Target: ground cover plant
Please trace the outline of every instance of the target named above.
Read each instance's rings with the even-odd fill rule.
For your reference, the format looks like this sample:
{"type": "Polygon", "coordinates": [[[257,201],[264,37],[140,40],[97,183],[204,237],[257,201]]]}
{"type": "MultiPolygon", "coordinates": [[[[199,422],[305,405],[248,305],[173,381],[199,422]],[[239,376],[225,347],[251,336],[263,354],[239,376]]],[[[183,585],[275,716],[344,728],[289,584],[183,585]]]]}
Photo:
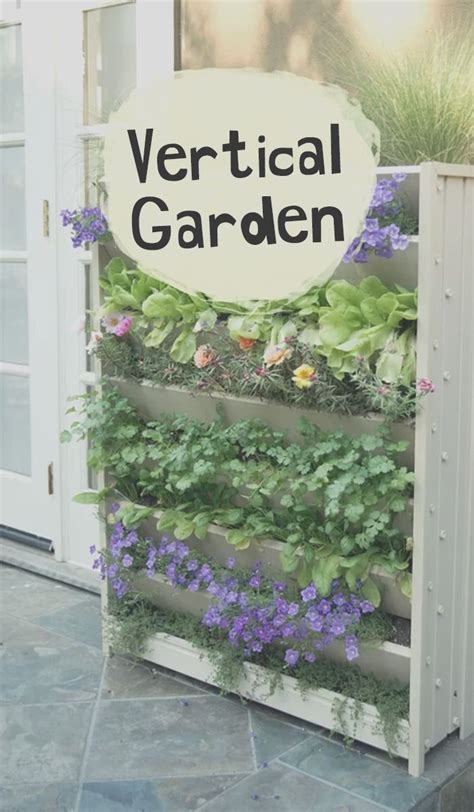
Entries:
{"type": "Polygon", "coordinates": [[[332,710],[335,729],[344,734],[347,739],[356,738],[358,721],[362,713],[362,703],[374,705],[378,713],[376,728],[385,738],[389,751],[395,748],[400,737],[400,721],[409,717],[409,687],[394,679],[384,680],[362,672],[355,663],[342,664],[334,663],[320,655],[313,663],[302,657],[293,662],[285,660],[285,649],[279,646],[267,647],[264,652],[252,652],[246,657],[241,650],[228,642],[226,629],[207,626],[191,615],[158,608],[137,593],[129,593],[120,600],[111,600],[110,610],[109,639],[114,651],[141,656],[151,635],[161,632],[187,641],[198,647],[210,660],[214,671],[213,678],[223,692],[237,692],[246,662],[262,666],[265,670],[260,677],[261,683],[270,696],[281,684],[282,675],[293,676],[303,697],[307,697],[309,692],[324,688],[340,695],[333,702],[332,710]],[[356,700],[351,708],[350,700],[356,700]]]}
{"type": "Polygon", "coordinates": [[[360,641],[373,644],[389,639],[393,631],[391,620],[357,592],[350,594],[337,580],[332,583],[330,598],[320,598],[313,583],[304,589],[267,577],[258,561],[251,571],[238,568],[235,558],[229,558],[223,566],[180,541],[165,535],[155,541],[127,528],[117,518],[120,506],[112,504],[109,519],[111,526],[106,550],[98,551],[92,545],[93,568],[100,570],[102,579],[108,579],[112,589],[110,635],[113,650],[142,655],[149,637],[158,632],[166,632],[199,646],[211,659],[217,684],[225,691],[237,691],[245,663],[252,662],[265,667],[265,684],[270,694],[280,685],[282,673],[296,677],[303,696],[310,690],[321,687],[345,694],[333,703],[334,724],[348,736],[355,734],[362,701],[374,704],[379,712],[381,730],[392,748],[397,742],[399,721],[407,714],[407,689],[395,681],[384,682],[371,675],[363,675],[358,668],[334,664],[324,658],[324,649],[336,639],[344,639],[347,661],[357,659],[360,641]],[[159,573],[178,590],[203,591],[209,596],[209,608],[200,619],[189,614],[169,612],[150,604],[141,590],[137,575],[144,571],[152,579],[159,573]],[[355,709],[348,713],[348,698],[356,699],[355,709]]]}
{"type": "MultiPolygon", "coordinates": [[[[209,424],[181,415],[166,415],[158,421],[144,421],[132,406],[112,388],[106,387],[102,394],[87,393],[72,410],[78,415],[62,439],[74,436],[89,441],[89,465],[95,470],[106,470],[111,490],[125,502],[117,517],[129,526],[160,510],[159,530],[173,533],[179,541],[190,537],[205,538],[211,522],[227,528],[227,541],[238,549],[246,549],[254,539],[272,538],[285,542],[281,559],[284,571],[297,577],[301,586],[314,582],[322,595],[328,595],[333,579],[340,576],[351,590],[361,581],[365,597],[377,605],[381,598],[369,572],[375,564],[400,575],[403,590],[410,591],[409,564],[411,541],[396,527],[395,518],[406,510],[414,475],[396,461],[406,444],[391,442],[386,431],[354,438],[343,432],[324,432],[304,421],[300,425],[301,443],[290,443],[284,434],[273,431],[259,421],[240,421],[227,427],[220,419],[209,424]]],[[[95,500],[94,493],[79,498],[95,500]]]]}

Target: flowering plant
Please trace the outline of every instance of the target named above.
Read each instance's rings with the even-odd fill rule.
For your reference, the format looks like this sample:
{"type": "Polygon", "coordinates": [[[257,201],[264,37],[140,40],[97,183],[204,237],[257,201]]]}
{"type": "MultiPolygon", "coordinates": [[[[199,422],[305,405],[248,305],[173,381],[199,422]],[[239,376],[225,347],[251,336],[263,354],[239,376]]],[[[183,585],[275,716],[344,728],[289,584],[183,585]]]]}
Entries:
{"type": "MultiPolygon", "coordinates": [[[[209,597],[209,606],[202,618],[202,624],[208,628],[224,630],[229,644],[239,649],[244,658],[261,652],[268,646],[283,645],[285,649],[285,662],[288,667],[294,667],[300,656],[308,662],[314,662],[317,654],[338,638],[344,638],[346,655],[349,661],[358,657],[358,643],[354,628],[359,625],[363,616],[374,612],[374,606],[358,594],[344,592],[336,579],[332,582],[330,594],[327,598],[320,596],[313,582],[299,592],[284,582],[270,579],[263,574],[261,562],[257,562],[251,571],[237,570],[235,559],[229,557],[224,568],[193,550],[184,543],[164,535],[156,545],[149,539],[142,540],[135,530],[127,530],[120,521],[116,521],[111,532],[107,554],[97,553],[95,547],[90,548],[92,554],[96,554],[93,564],[93,569],[100,569],[102,579],[108,578],[118,599],[122,599],[133,586],[133,573],[145,566],[148,577],[154,577],[157,571],[162,572],[172,586],[193,592],[204,591],[209,597]]],[[[118,504],[111,509],[117,512],[118,504]]]]}
{"type": "Polygon", "coordinates": [[[62,226],[72,226],[72,234],[71,239],[73,247],[77,248],[90,242],[104,241],[110,237],[106,218],[102,211],[97,207],[92,208],[84,207],[72,211],[67,209],[61,210],[62,226]]]}
{"type": "Polygon", "coordinates": [[[402,212],[402,205],[395,196],[402,181],[406,179],[406,173],[394,173],[391,179],[381,178],[377,183],[365,222],[364,230],[352,241],[343,258],[343,262],[348,262],[352,260],[357,263],[366,263],[372,251],[378,256],[388,259],[392,257],[394,250],[405,250],[409,243],[409,237],[401,232],[400,227],[395,221],[402,212]]]}

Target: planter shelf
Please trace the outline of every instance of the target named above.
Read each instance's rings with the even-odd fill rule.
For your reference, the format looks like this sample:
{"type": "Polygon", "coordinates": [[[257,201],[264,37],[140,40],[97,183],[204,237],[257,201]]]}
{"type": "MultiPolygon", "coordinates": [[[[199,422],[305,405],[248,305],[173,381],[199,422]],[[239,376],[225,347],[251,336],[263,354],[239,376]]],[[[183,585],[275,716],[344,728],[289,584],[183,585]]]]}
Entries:
{"type": "MultiPolygon", "coordinates": [[[[220,526],[211,524],[208,529],[206,538],[202,540],[197,539],[193,536],[187,539],[187,544],[191,545],[205,555],[212,558],[219,564],[223,564],[229,556],[235,557],[240,568],[250,569],[258,560],[262,561],[263,567],[267,573],[279,579],[286,580],[290,579],[282,573],[280,558],[281,553],[284,547],[284,542],[269,539],[261,540],[256,540],[245,550],[237,550],[226,541],[226,530],[220,526]]],[[[380,567],[374,567],[371,574],[379,587],[382,597],[382,608],[388,613],[403,618],[411,618],[411,606],[410,601],[400,590],[395,577],[380,567]]],[[[161,515],[158,511],[153,518],[143,523],[144,529],[147,536],[156,537],[156,524],[161,515]]]]}
{"type": "MultiPolygon", "coordinates": [[[[135,584],[150,602],[163,609],[179,612],[201,617],[210,605],[211,597],[203,592],[192,593],[185,590],[173,588],[163,576],[158,575],[151,579],[145,574],[136,577],[135,584]]],[[[381,678],[395,678],[405,683],[409,683],[410,659],[410,651],[408,647],[388,642],[378,644],[361,642],[360,647],[360,654],[357,660],[357,664],[365,673],[372,673],[381,678]]],[[[344,647],[342,641],[334,641],[324,652],[323,657],[338,663],[346,662],[344,647]]]]}
{"type": "MultiPolygon", "coordinates": [[[[247,663],[238,689],[240,695],[246,698],[312,723],[343,733],[347,733],[360,741],[382,750],[388,749],[384,736],[379,730],[379,717],[375,706],[362,703],[360,715],[354,730],[354,725],[351,719],[355,709],[355,702],[341,695],[324,689],[312,690],[303,698],[299,690],[297,680],[287,676],[282,676],[282,686],[277,688],[270,696],[265,686],[267,673],[265,668],[247,663]],[[347,730],[341,730],[334,717],[334,704],[338,701],[345,701],[344,717],[347,721],[347,730]]],[[[150,638],[144,657],[150,661],[211,685],[216,685],[213,675],[213,667],[205,652],[187,641],[170,635],[158,633],[150,638]]],[[[409,758],[409,727],[407,721],[401,720],[399,728],[399,737],[393,748],[393,755],[409,758]]]]}
{"type": "MultiPolygon", "coordinates": [[[[401,722],[402,738],[395,752],[408,760],[411,775],[423,773],[425,753],[456,729],[464,739],[474,731],[474,553],[472,497],[474,491],[473,402],[473,259],[472,234],[474,178],[473,167],[429,163],[416,167],[379,168],[379,177],[406,170],[405,191],[411,213],[419,219],[419,236],[411,238],[408,249],[388,261],[372,257],[367,265],[341,265],[335,276],[354,282],[369,274],[376,274],[386,283],[396,283],[411,289],[418,287],[419,307],[417,330],[417,378],[428,377],[434,382],[435,393],[426,397],[414,424],[397,424],[392,427],[392,438],[409,443],[399,460],[415,472],[414,500],[403,520],[405,533],[414,536],[412,605],[400,592],[395,579],[379,569],[372,572],[382,589],[383,607],[393,614],[411,619],[411,648],[384,642],[376,647],[361,646],[360,667],[384,677],[395,677],[410,685],[410,720],[401,722]]],[[[194,394],[179,388],[117,380],[118,389],[149,419],[167,412],[179,412],[211,422],[219,411],[227,422],[260,417],[274,430],[284,430],[292,440],[298,441],[297,422],[301,415],[325,430],[341,429],[354,436],[375,432],[383,420],[378,416],[342,416],[252,399],[205,393],[194,394]]],[[[283,687],[269,697],[261,686],[264,669],[248,663],[239,689],[243,696],[327,728],[334,726],[333,704],[338,695],[326,690],[311,691],[303,701],[295,679],[283,675],[283,687]]],[[[185,640],[157,633],[148,641],[146,659],[213,685],[213,669],[206,654],[185,640]]],[[[211,526],[205,541],[188,540],[220,562],[232,553],[245,568],[260,558],[269,571],[281,573],[279,559],[282,543],[270,540],[256,542],[247,550],[238,552],[225,542],[223,527],[211,526]]],[[[196,614],[205,610],[207,598],[203,593],[185,593],[171,588],[161,579],[144,579],[150,601],[196,614]]],[[[364,705],[354,738],[386,751],[387,745],[377,726],[378,716],[374,706],[364,705]]],[[[94,249],[96,271],[109,259],[106,248],[94,249]]],[[[337,661],[342,655],[341,646],[336,642],[326,654],[337,661]]],[[[104,617],[107,623],[107,586],[103,590],[104,617]]],[[[347,700],[348,712],[354,700],[347,700]]],[[[156,534],[156,519],[151,530],[156,534]]]]}

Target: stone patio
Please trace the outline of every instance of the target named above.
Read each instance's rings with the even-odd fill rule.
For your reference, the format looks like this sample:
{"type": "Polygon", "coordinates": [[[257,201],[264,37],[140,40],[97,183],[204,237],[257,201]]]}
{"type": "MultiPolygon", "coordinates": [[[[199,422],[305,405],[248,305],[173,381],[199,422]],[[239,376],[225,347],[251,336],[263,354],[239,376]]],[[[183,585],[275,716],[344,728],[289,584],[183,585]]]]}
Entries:
{"type": "Polygon", "coordinates": [[[215,690],[170,672],[114,656],[107,662],[101,652],[99,599],[95,595],[9,566],[1,566],[2,626],[0,809],[4,812],[116,812],[133,809],[142,812],[185,812],[198,809],[209,812],[373,812],[377,810],[432,812],[474,812],[474,736],[462,743],[454,735],[428,755],[426,775],[417,780],[407,775],[405,763],[363,746],[348,749],[324,730],[231,697],[221,697],[215,690]]]}

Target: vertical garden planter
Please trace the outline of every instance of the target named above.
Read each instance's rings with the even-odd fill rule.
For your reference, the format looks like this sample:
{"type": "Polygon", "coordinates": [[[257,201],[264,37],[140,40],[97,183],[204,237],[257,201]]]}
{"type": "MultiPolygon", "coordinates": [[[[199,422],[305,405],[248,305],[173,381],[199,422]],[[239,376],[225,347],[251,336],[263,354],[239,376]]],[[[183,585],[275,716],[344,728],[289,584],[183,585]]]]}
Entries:
{"type": "MultiPolygon", "coordinates": [[[[474,731],[474,612],[473,495],[474,491],[473,400],[473,253],[472,238],[474,173],[471,167],[428,163],[418,167],[379,169],[379,176],[397,171],[408,172],[407,191],[411,207],[419,218],[419,236],[411,240],[408,250],[389,262],[377,258],[363,266],[340,266],[336,276],[353,281],[367,275],[379,275],[384,281],[419,290],[417,345],[417,376],[432,379],[436,394],[425,400],[414,425],[398,424],[393,427],[393,437],[409,441],[402,462],[415,470],[413,515],[404,518],[413,525],[413,591],[411,604],[400,592],[396,580],[380,570],[372,573],[382,586],[383,606],[394,615],[411,619],[411,648],[386,643],[361,653],[360,668],[387,677],[395,677],[410,684],[410,713],[395,751],[409,761],[409,773],[419,775],[423,772],[425,753],[456,729],[463,739],[474,731]]],[[[195,395],[175,387],[163,387],[118,380],[117,387],[149,419],[174,410],[209,421],[215,417],[217,403],[226,421],[259,417],[273,429],[294,432],[296,421],[303,414],[322,429],[341,428],[353,435],[374,432],[381,421],[376,417],[342,417],[249,399],[203,394],[195,395]]],[[[320,725],[332,728],[331,704],[336,696],[325,690],[311,691],[304,701],[296,691],[296,680],[287,676],[272,697],[259,688],[258,666],[246,665],[240,688],[242,695],[320,725]]],[[[188,642],[159,633],[149,640],[145,658],[212,684],[212,669],[206,655],[188,642]]],[[[201,595],[180,594],[156,578],[143,586],[153,603],[197,614],[204,612],[206,598],[201,595]]],[[[257,543],[237,555],[245,566],[261,557],[270,571],[277,572],[281,543],[269,540],[257,543]]],[[[374,706],[364,705],[353,737],[385,750],[387,746],[376,727],[377,714],[374,706]]],[[[218,559],[229,555],[222,528],[212,526],[205,541],[189,541],[218,559]]],[[[341,654],[336,644],[326,654],[337,661],[341,654]]],[[[107,618],[107,585],[103,588],[103,610],[107,618]]]]}

